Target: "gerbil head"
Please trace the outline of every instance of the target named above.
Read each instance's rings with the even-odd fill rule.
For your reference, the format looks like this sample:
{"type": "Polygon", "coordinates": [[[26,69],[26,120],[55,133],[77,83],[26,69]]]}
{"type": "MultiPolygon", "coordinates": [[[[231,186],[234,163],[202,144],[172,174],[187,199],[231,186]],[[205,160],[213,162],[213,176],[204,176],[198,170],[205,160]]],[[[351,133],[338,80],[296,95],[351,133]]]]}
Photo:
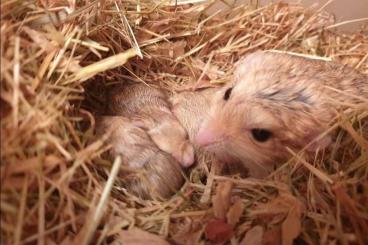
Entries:
{"type": "Polygon", "coordinates": [[[148,130],[148,133],[155,144],[163,151],[171,154],[176,160],[180,162],[183,167],[188,167],[194,163],[194,149],[189,140],[186,132],[182,126],[178,123],[176,119],[166,118],[162,122],[155,127],[148,130]]]}
{"type": "MultiPolygon", "coordinates": [[[[235,69],[233,81],[214,96],[209,116],[201,125],[196,138],[198,144],[215,153],[218,157],[226,159],[238,159],[248,167],[252,176],[257,177],[265,176],[272,168],[278,161],[289,159],[290,155],[286,149],[288,147],[294,150],[299,150],[323,132],[327,115],[314,97],[312,84],[303,84],[294,81],[299,78],[294,76],[290,77],[286,68],[289,61],[276,59],[262,52],[256,52],[240,62],[235,69]]],[[[328,135],[308,148],[309,151],[326,147],[330,141],[328,135]]]]}

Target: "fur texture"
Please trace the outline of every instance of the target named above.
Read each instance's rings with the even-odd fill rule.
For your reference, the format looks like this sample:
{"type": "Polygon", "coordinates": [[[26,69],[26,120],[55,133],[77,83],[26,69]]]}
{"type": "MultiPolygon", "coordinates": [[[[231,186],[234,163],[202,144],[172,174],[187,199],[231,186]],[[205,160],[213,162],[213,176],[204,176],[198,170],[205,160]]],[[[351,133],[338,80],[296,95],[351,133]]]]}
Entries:
{"type": "Polygon", "coordinates": [[[99,137],[105,134],[109,134],[109,139],[108,143],[111,144],[110,156],[114,157],[118,155],[122,156],[125,164],[132,170],[128,171],[122,171],[120,174],[128,189],[143,198],[164,198],[168,197],[177,191],[183,183],[184,179],[180,164],[169,154],[157,148],[156,144],[152,142],[148,134],[142,129],[136,126],[127,118],[120,116],[104,116],[96,118],[96,135],[99,137]]]}
{"type": "Polygon", "coordinates": [[[170,110],[170,106],[163,91],[140,84],[135,84],[133,85],[125,85],[112,90],[109,96],[110,100],[108,104],[107,113],[111,115],[120,115],[131,119],[132,123],[146,131],[157,146],[162,150],[170,154],[176,159],[185,167],[192,165],[194,161],[194,149],[188,139],[187,133],[177,119],[170,110]]]}
{"type": "MultiPolygon", "coordinates": [[[[222,88],[180,93],[171,95],[169,104],[163,91],[142,85],[133,85],[114,91],[110,96],[110,106],[108,110],[109,114],[129,117],[131,121],[125,126],[117,130],[112,138],[114,154],[120,154],[128,156],[130,164],[147,169],[150,182],[133,181],[131,188],[147,194],[148,187],[153,186],[166,197],[172,192],[167,186],[177,188],[182,181],[181,171],[177,161],[165,152],[169,153],[183,163],[190,146],[195,148],[197,160],[207,158],[232,165],[240,163],[247,168],[251,177],[263,177],[272,171],[275,165],[290,158],[286,146],[298,152],[309,143],[306,153],[312,155],[319,148],[326,148],[331,142],[330,136],[319,137],[326,129],[339,110],[346,104],[355,103],[362,99],[368,98],[368,77],[351,68],[330,62],[317,61],[285,54],[258,51],[245,57],[236,64],[232,81],[222,88]],[[189,143],[185,130],[189,136],[189,143]]],[[[110,118],[106,125],[125,123],[117,122],[110,118]]]]}
{"type": "MultiPolygon", "coordinates": [[[[330,62],[308,59],[285,54],[258,51],[239,61],[235,68],[233,81],[217,92],[214,96],[209,114],[201,125],[196,139],[205,143],[204,147],[220,156],[227,156],[237,158],[247,166],[254,177],[262,177],[268,174],[276,163],[286,160],[290,157],[286,146],[296,151],[300,150],[323,133],[333,118],[345,103],[356,103],[360,98],[368,98],[368,78],[351,68],[330,62]],[[254,137],[254,130],[266,130],[270,135],[269,139],[261,142],[254,137]],[[227,89],[231,89],[231,93],[224,100],[227,89]]],[[[332,141],[328,135],[314,142],[307,150],[312,153],[318,148],[325,148],[332,141]]]]}

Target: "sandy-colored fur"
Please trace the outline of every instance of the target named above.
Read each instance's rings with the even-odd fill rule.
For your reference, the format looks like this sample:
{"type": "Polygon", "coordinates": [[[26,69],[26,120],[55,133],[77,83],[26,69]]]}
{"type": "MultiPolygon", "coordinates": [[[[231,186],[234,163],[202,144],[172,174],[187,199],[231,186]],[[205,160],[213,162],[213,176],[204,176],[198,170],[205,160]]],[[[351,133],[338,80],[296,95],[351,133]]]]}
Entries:
{"type": "MultiPolygon", "coordinates": [[[[119,93],[111,98],[118,111],[110,110],[111,114],[118,114],[123,111],[140,115],[148,121],[147,128],[154,128],[158,118],[166,118],[151,110],[150,104],[155,104],[164,111],[170,107],[180,126],[185,128],[195,149],[197,160],[208,156],[218,161],[230,164],[241,162],[250,171],[250,176],[257,177],[263,177],[270,173],[276,164],[286,160],[290,157],[286,147],[298,151],[325,131],[329,123],[340,109],[345,102],[354,103],[358,101],[358,97],[368,99],[368,77],[350,68],[337,64],[307,59],[284,54],[280,54],[265,52],[256,52],[244,58],[237,63],[232,81],[222,88],[180,93],[171,95],[170,100],[171,105],[166,104],[160,99],[164,92],[141,85],[134,85],[137,90],[130,88],[127,93],[119,93]],[[251,133],[253,128],[269,130],[272,134],[269,140],[262,142],[255,140],[251,133]],[[214,141],[204,146],[197,143],[198,139],[204,131],[214,141]],[[224,100],[224,92],[231,87],[232,91],[228,99],[224,100]],[[344,92],[336,92],[333,88],[344,92]]],[[[156,166],[153,160],[144,165],[146,169],[151,169],[151,175],[158,177],[170,176],[169,182],[179,184],[181,177],[179,168],[166,168],[165,164],[171,161],[167,155],[166,159],[156,166]]],[[[327,146],[331,141],[328,135],[308,147],[306,154],[327,146]]],[[[171,134],[161,134],[161,140],[173,145],[172,138],[176,138],[178,134],[171,134]]],[[[152,177],[153,184],[164,192],[166,183],[152,177]]],[[[136,183],[136,187],[141,190],[145,189],[144,184],[136,183]]],[[[129,132],[125,132],[121,137],[129,137],[129,132]]],[[[151,143],[143,142],[153,148],[151,143]]]]}
{"type": "Polygon", "coordinates": [[[195,145],[195,136],[199,129],[200,124],[208,114],[211,103],[212,98],[214,93],[220,89],[217,88],[212,88],[206,89],[200,91],[190,92],[187,91],[171,95],[169,100],[172,105],[172,111],[177,118],[187,131],[190,141],[195,145]]]}
{"type": "Polygon", "coordinates": [[[136,126],[127,118],[120,116],[104,116],[96,118],[96,135],[99,137],[105,134],[109,134],[108,143],[112,145],[110,152],[111,157],[119,155],[123,156],[123,160],[125,164],[133,170],[126,171],[122,177],[127,186],[127,188],[143,198],[164,198],[169,196],[180,188],[184,180],[180,164],[169,154],[159,149],[144,130],[136,126]]]}
{"type": "MultiPolygon", "coordinates": [[[[209,115],[201,125],[200,130],[210,132],[216,135],[214,144],[205,147],[219,155],[228,155],[237,158],[249,168],[252,176],[259,177],[267,175],[273,168],[276,163],[286,160],[290,157],[286,147],[298,151],[325,131],[328,125],[345,102],[352,103],[359,101],[357,97],[368,98],[368,78],[351,68],[330,62],[309,59],[283,54],[259,51],[249,55],[240,61],[235,68],[233,80],[217,93],[214,97],[209,115]],[[258,142],[252,137],[251,130],[256,128],[266,129],[272,133],[272,137],[264,142],[258,142]],[[224,101],[224,92],[232,86],[232,91],[228,99],[224,101]]],[[[330,136],[326,136],[313,144],[308,150],[313,153],[317,148],[324,148],[331,142],[330,136]]]]}
{"type": "Polygon", "coordinates": [[[146,131],[159,148],[175,157],[185,168],[194,163],[194,150],[188,139],[187,133],[170,110],[170,105],[164,92],[158,89],[152,88],[142,84],[135,84],[133,85],[126,85],[113,89],[108,97],[110,98],[107,109],[107,113],[111,115],[120,115],[131,119],[134,124],[146,130],[146,131]]]}

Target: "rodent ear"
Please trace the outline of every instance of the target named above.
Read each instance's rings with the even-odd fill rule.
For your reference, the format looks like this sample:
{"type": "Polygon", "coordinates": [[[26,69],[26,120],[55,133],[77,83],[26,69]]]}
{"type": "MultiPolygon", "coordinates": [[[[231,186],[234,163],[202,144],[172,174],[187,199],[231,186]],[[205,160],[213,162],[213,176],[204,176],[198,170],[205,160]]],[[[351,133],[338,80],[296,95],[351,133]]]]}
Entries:
{"type": "Polygon", "coordinates": [[[261,66],[261,65],[264,61],[265,57],[265,52],[260,50],[254,52],[247,55],[236,62],[234,66],[234,72],[235,80],[237,80],[241,78],[250,71],[255,70],[256,67],[261,66]]]}
{"type": "Polygon", "coordinates": [[[255,62],[260,59],[262,60],[263,56],[264,56],[265,52],[261,50],[257,50],[253,52],[246,55],[242,58],[236,62],[235,66],[239,66],[237,65],[243,63],[244,66],[244,64],[248,64],[254,62],[255,62]]]}

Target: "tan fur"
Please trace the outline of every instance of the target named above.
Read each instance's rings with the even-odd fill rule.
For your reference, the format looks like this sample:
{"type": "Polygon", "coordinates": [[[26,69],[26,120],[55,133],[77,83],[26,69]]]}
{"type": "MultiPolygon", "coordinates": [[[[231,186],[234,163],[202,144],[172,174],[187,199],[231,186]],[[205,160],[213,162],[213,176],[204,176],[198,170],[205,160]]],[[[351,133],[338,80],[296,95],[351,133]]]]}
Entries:
{"type": "MultiPolygon", "coordinates": [[[[239,61],[235,69],[233,80],[224,87],[219,89],[209,89],[193,92],[184,92],[172,95],[170,100],[175,117],[167,119],[171,125],[175,125],[172,120],[178,119],[180,123],[188,132],[190,140],[195,147],[197,160],[209,157],[230,165],[240,162],[250,171],[250,175],[254,177],[262,177],[268,174],[276,164],[286,160],[290,157],[285,147],[298,151],[324,131],[344,102],[354,103],[358,100],[354,96],[368,97],[368,81],[367,77],[350,68],[341,65],[287,55],[264,52],[256,52],[239,61]],[[255,128],[267,129],[272,133],[272,137],[264,142],[258,142],[252,137],[251,130],[255,128]],[[195,143],[197,138],[202,130],[211,132],[215,141],[203,147],[195,143]],[[233,88],[228,100],[224,100],[224,93],[229,87],[233,88]],[[329,89],[328,86],[347,92],[347,96],[329,89]]],[[[148,104],[160,105],[158,111],[165,111],[165,115],[171,114],[166,109],[172,107],[164,102],[166,98],[160,90],[152,89],[143,85],[143,91],[130,89],[128,94],[119,92],[112,96],[115,110],[109,110],[113,114],[118,114],[122,111],[128,115],[140,114],[148,130],[157,126],[157,118],[167,118],[157,113],[152,111],[148,104]]],[[[169,162],[176,162],[174,159],[170,160],[170,155],[162,155],[161,164],[157,165],[153,160],[143,165],[145,169],[151,169],[152,184],[167,195],[166,185],[172,181],[172,186],[177,186],[182,177],[179,173],[180,169],[171,166],[169,162]],[[162,182],[158,179],[171,177],[162,182]]],[[[308,149],[311,153],[318,148],[326,147],[330,141],[330,135],[318,141],[308,149]]],[[[181,145],[172,141],[170,130],[168,134],[163,133],[161,140],[173,146],[181,145]]],[[[131,188],[146,190],[148,186],[137,181],[131,188]]],[[[121,140],[132,132],[126,132],[120,136],[121,140]]],[[[144,142],[143,145],[149,145],[154,148],[151,143],[144,142]]],[[[138,152],[129,152],[132,156],[138,152]]],[[[166,151],[165,147],[160,147],[161,150],[166,151]]],[[[169,152],[176,151],[172,148],[169,152]]],[[[125,144],[130,142],[126,140],[125,144]]]]}
{"type": "Polygon", "coordinates": [[[107,113],[113,115],[120,115],[131,119],[134,124],[146,130],[149,135],[159,148],[165,152],[169,153],[185,167],[190,166],[194,161],[194,150],[188,139],[187,133],[170,110],[170,106],[165,95],[161,90],[149,87],[142,84],[136,84],[132,85],[124,85],[113,90],[109,96],[110,100],[108,104],[107,113]]]}
{"type": "MultiPolygon", "coordinates": [[[[209,115],[201,125],[200,130],[207,130],[216,135],[216,143],[205,148],[221,156],[236,157],[249,168],[252,176],[259,177],[267,175],[273,168],[274,164],[288,159],[290,155],[286,150],[286,146],[296,151],[300,150],[308,143],[324,132],[340,107],[345,102],[354,103],[359,101],[352,96],[359,96],[363,98],[368,98],[368,77],[348,67],[330,62],[319,61],[283,54],[258,51],[248,56],[237,64],[232,82],[217,92],[214,97],[209,115]],[[258,142],[252,137],[251,130],[255,128],[267,129],[272,133],[272,137],[265,142],[258,142]],[[223,100],[225,92],[229,87],[233,88],[228,101],[223,100]],[[330,87],[343,91],[346,95],[327,88],[330,87]]],[[[308,149],[312,152],[318,148],[325,148],[330,143],[330,136],[326,136],[308,149]]]]}
{"type": "Polygon", "coordinates": [[[177,118],[187,131],[190,141],[195,145],[195,136],[199,129],[200,124],[208,114],[211,103],[212,98],[214,93],[220,89],[211,88],[200,91],[190,92],[183,92],[171,95],[169,100],[172,105],[172,111],[177,118]]]}
{"type": "Polygon", "coordinates": [[[120,116],[105,116],[96,118],[96,135],[99,137],[106,133],[109,134],[109,138],[108,143],[112,145],[110,154],[113,158],[118,155],[123,156],[124,163],[133,170],[123,173],[122,177],[128,189],[143,198],[163,198],[168,197],[180,188],[184,180],[180,165],[171,155],[157,148],[148,135],[144,130],[136,126],[127,118],[120,116]]]}

